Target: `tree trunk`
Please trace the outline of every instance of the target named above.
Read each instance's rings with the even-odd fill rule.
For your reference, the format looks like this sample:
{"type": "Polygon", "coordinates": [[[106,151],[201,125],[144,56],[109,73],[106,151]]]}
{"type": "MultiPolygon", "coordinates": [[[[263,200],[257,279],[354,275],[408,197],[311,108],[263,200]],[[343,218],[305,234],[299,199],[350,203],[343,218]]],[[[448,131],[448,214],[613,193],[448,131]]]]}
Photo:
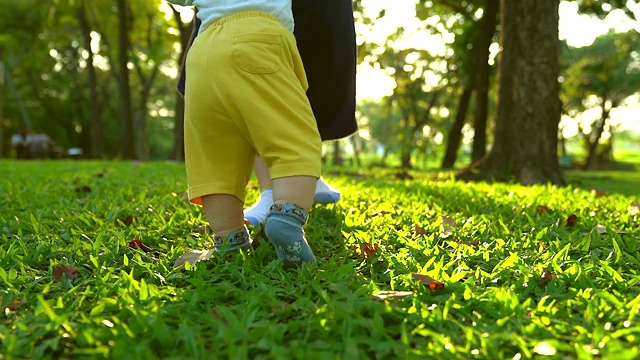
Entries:
{"type": "Polygon", "coordinates": [[[545,183],[564,184],[558,161],[557,150],[557,134],[561,111],[558,80],[559,64],[558,16],[559,0],[502,0],[501,52],[499,60],[498,101],[494,143],[488,157],[458,175],[459,179],[510,181],[514,179],[524,184],[545,183]]]}
{"type": "Polygon", "coordinates": [[[3,158],[5,153],[4,134],[4,99],[5,87],[4,62],[3,57],[4,53],[2,48],[0,48],[0,158],[3,158]]]}
{"type": "Polygon", "coordinates": [[[410,169],[412,168],[411,159],[411,150],[407,149],[409,150],[403,150],[401,154],[401,167],[404,169],[410,169]]]}
{"type": "Polygon", "coordinates": [[[472,149],[472,163],[480,160],[486,155],[487,131],[488,97],[491,73],[491,68],[488,62],[490,53],[489,49],[493,39],[496,29],[496,21],[499,9],[499,0],[486,0],[483,17],[480,21],[480,28],[478,36],[475,43],[476,53],[476,97],[474,117],[474,135],[472,149]]]}
{"type": "Polygon", "coordinates": [[[587,137],[587,139],[589,142],[588,147],[587,158],[585,162],[582,167],[582,170],[588,170],[592,165],[598,145],[604,131],[604,128],[609,117],[610,111],[614,106],[607,108],[607,99],[603,97],[601,108],[601,117],[592,127],[592,135],[587,137]]]}
{"type": "Polygon", "coordinates": [[[127,4],[126,0],[117,0],[118,20],[118,31],[119,35],[118,42],[118,66],[120,75],[118,81],[120,95],[121,137],[121,144],[122,158],[127,159],[135,159],[133,116],[131,94],[129,79],[129,70],[128,68],[130,44],[128,30],[128,23],[127,4]]]}
{"type": "Polygon", "coordinates": [[[473,90],[471,87],[465,87],[459,101],[455,119],[449,131],[446,151],[440,168],[447,169],[453,168],[457,159],[458,151],[462,137],[462,130],[464,126],[465,120],[473,90]]]}
{"type": "Polygon", "coordinates": [[[98,89],[96,73],[94,65],[94,55],[91,46],[91,30],[87,18],[84,0],[79,2],[78,13],[78,17],[85,49],[88,55],[87,62],[87,72],[90,95],[89,100],[89,104],[91,116],[90,122],[91,126],[90,130],[91,146],[90,153],[92,158],[102,158],[104,154],[103,130],[100,106],[98,99],[98,89]]]}
{"type": "Polygon", "coordinates": [[[337,166],[342,166],[344,162],[341,152],[340,143],[338,140],[334,140],[336,141],[333,141],[333,158],[332,165],[337,166]]]}
{"type": "Polygon", "coordinates": [[[352,146],[355,164],[359,169],[362,165],[360,157],[360,151],[356,138],[357,135],[353,135],[349,137],[349,140],[352,146]]]}

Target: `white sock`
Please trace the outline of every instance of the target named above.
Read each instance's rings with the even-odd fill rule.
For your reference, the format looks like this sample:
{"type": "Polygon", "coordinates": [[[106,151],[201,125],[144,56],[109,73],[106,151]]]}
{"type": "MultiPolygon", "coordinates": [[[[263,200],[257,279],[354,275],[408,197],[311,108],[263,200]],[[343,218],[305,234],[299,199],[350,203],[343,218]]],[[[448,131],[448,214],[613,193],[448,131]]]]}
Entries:
{"type": "Polygon", "coordinates": [[[322,204],[328,204],[338,202],[341,196],[341,192],[327,183],[321,178],[319,178],[316,184],[316,189],[314,197],[314,202],[322,204]]]}
{"type": "Polygon", "coordinates": [[[250,207],[244,211],[244,217],[247,221],[253,225],[263,224],[267,214],[270,208],[273,203],[273,193],[271,187],[262,191],[259,198],[257,202],[250,207]]]}

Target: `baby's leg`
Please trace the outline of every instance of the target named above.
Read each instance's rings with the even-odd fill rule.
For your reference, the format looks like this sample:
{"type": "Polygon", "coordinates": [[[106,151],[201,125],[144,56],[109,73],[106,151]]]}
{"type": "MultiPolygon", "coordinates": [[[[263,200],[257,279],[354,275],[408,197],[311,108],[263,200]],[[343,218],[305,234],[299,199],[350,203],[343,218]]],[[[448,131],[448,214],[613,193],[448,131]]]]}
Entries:
{"type": "Polygon", "coordinates": [[[270,242],[274,245],[279,258],[284,262],[285,266],[293,266],[305,262],[312,262],[316,260],[304,234],[303,227],[307,220],[309,211],[313,202],[317,178],[309,176],[290,176],[273,180],[273,189],[274,203],[267,215],[265,223],[265,233],[270,242]]]}
{"type": "Polygon", "coordinates": [[[236,196],[224,194],[214,194],[202,196],[203,209],[214,235],[214,241],[217,249],[226,248],[228,243],[228,250],[236,250],[241,249],[247,251],[251,245],[251,240],[246,228],[244,225],[243,204],[236,196]]]}

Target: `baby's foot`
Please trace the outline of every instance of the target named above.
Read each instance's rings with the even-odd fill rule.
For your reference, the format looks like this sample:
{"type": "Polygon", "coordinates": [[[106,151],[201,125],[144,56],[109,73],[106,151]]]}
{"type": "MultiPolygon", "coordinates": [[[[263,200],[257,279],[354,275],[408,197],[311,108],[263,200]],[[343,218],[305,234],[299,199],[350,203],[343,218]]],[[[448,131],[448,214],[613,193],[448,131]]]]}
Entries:
{"type": "Polygon", "coordinates": [[[273,204],[273,200],[272,189],[270,188],[262,191],[260,197],[256,203],[255,203],[244,212],[244,218],[252,225],[258,225],[264,223],[267,213],[269,209],[273,204]]]}
{"type": "Polygon", "coordinates": [[[341,192],[330,185],[321,178],[319,178],[316,185],[316,190],[314,196],[314,202],[325,205],[327,204],[336,203],[341,197],[341,192]]]}
{"type": "Polygon", "coordinates": [[[315,257],[304,235],[303,226],[306,222],[308,215],[304,210],[296,206],[282,201],[277,201],[270,209],[267,215],[264,229],[267,237],[271,243],[275,246],[277,255],[287,267],[299,265],[305,262],[316,262],[315,257]]]}
{"type": "Polygon", "coordinates": [[[252,246],[252,241],[245,226],[241,229],[222,236],[218,235],[214,235],[214,248],[206,250],[192,250],[180,256],[174,263],[174,268],[183,268],[187,262],[192,266],[201,261],[209,260],[216,252],[234,251],[241,250],[246,251],[252,246]],[[226,237],[226,242],[224,241],[226,237]]]}

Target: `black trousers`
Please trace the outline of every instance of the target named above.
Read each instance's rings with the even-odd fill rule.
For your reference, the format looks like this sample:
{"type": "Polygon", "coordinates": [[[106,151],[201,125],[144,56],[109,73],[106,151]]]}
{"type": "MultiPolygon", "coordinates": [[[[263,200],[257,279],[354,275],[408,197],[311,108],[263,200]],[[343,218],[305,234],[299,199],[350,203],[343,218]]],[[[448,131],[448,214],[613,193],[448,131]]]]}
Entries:
{"type": "MultiPolygon", "coordinates": [[[[319,131],[323,140],[331,140],[346,137],[357,130],[355,115],[356,101],[355,97],[357,56],[353,12],[351,0],[293,0],[292,5],[295,24],[294,32],[309,84],[307,94],[317,122],[319,131]]],[[[178,85],[179,93],[184,94],[185,70],[184,60],[178,85]]],[[[190,46],[197,34],[200,24],[197,18],[189,45],[190,46]]]]}

